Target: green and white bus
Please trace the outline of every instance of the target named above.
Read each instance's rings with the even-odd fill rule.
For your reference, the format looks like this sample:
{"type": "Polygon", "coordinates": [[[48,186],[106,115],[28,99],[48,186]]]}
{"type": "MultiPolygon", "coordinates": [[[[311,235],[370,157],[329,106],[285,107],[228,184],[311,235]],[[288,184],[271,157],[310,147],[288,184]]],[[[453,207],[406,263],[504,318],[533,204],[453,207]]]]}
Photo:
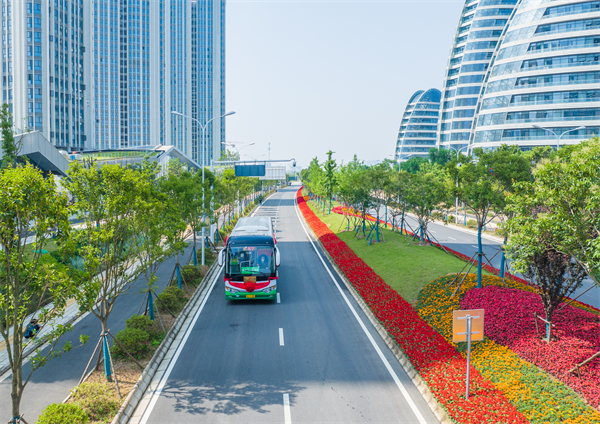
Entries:
{"type": "Polygon", "coordinates": [[[280,263],[280,255],[273,229],[271,217],[246,217],[239,220],[231,234],[226,240],[225,247],[219,254],[218,262],[220,266],[225,266],[224,279],[226,300],[255,299],[275,299],[277,294],[278,273],[277,268],[280,263]]]}

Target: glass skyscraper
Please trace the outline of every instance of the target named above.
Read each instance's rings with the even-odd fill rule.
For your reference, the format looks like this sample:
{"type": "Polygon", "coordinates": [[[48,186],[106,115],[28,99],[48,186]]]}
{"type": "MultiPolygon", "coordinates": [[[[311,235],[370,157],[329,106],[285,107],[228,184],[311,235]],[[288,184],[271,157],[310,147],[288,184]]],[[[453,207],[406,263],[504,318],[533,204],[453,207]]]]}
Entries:
{"type": "Polygon", "coordinates": [[[436,141],[440,104],[441,94],[440,90],[435,89],[431,89],[426,91],[420,90],[413,94],[406,107],[403,115],[397,139],[394,160],[405,161],[413,157],[427,157],[430,149],[436,146],[436,141]]]}
{"type": "Polygon", "coordinates": [[[495,147],[501,144],[515,144],[525,149],[540,145],[556,146],[558,136],[564,133],[560,140],[560,144],[573,144],[600,134],[600,1],[522,0],[511,20],[497,50],[484,88],[485,92],[480,101],[472,147],[495,147]],[[534,125],[552,130],[556,135],[534,125]]]}
{"type": "Polygon", "coordinates": [[[519,0],[466,0],[458,24],[449,59],[443,86],[439,133],[439,142],[442,147],[460,149],[468,145],[471,137],[475,112],[485,75],[500,37],[516,5],[519,0]]]}
{"type": "Polygon", "coordinates": [[[84,116],[86,85],[84,81],[84,70],[87,65],[84,60],[84,0],[7,1],[3,0],[1,4],[2,10],[2,80],[3,84],[2,103],[8,103],[12,110],[14,124],[18,132],[30,130],[40,132],[57,147],[66,149],[77,150],[83,148],[86,142],[86,128],[84,116]]]}
{"type": "MultiPolygon", "coordinates": [[[[225,0],[91,0],[89,43],[91,47],[90,60],[90,81],[93,81],[92,103],[93,148],[110,149],[163,144],[174,145],[198,163],[202,163],[201,132],[196,121],[171,114],[175,111],[203,122],[224,113],[225,39],[225,0]]],[[[206,164],[220,156],[225,127],[222,120],[215,120],[206,130],[206,164]]]]}

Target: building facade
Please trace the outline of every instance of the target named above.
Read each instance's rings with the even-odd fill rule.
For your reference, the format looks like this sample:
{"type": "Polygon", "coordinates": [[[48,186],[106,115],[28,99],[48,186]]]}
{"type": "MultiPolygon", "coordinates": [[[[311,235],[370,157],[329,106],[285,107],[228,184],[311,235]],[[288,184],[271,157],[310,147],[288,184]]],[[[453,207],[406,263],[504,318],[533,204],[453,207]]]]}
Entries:
{"type": "Polygon", "coordinates": [[[561,145],[578,143],[600,133],[600,1],[548,0],[521,0],[495,53],[478,107],[472,147],[496,147],[502,144],[516,144],[525,150],[537,146],[558,146],[559,136],[561,145]]]}
{"type": "Polygon", "coordinates": [[[157,145],[173,145],[197,162],[202,163],[204,151],[207,165],[212,157],[218,159],[225,136],[225,127],[222,119],[213,121],[207,128],[203,150],[200,126],[192,118],[204,124],[213,117],[224,114],[225,90],[225,0],[91,0],[89,14],[90,29],[87,42],[91,47],[89,55],[90,69],[89,77],[93,87],[89,99],[93,136],[93,147],[97,149],[110,149],[157,145]],[[191,118],[172,115],[172,110],[191,118]]]}
{"type": "Polygon", "coordinates": [[[12,111],[15,129],[19,132],[31,130],[40,132],[57,147],[65,149],[82,149],[88,141],[85,119],[85,96],[87,91],[84,76],[86,64],[84,60],[84,0],[32,0],[30,1],[3,1],[1,5],[2,9],[2,59],[3,103],[8,103],[12,111]]]}
{"type": "Polygon", "coordinates": [[[441,91],[436,89],[432,89],[425,91],[419,90],[410,98],[403,115],[397,139],[394,159],[397,161],[405,161],[413,157],[427,157],[431,148],[436,146],[437,132],[440,109],[441,91]]]}
{"type": "Polygon", "coordinates": [[[518,0],[466,0],[460,16],[447,67],[443,87],[438,142],[441,146],[458,150],[464,148],[469,145],[472,132],[475,113],[483,82],[495,49],[510,17],[514,10],[518,0]]]}

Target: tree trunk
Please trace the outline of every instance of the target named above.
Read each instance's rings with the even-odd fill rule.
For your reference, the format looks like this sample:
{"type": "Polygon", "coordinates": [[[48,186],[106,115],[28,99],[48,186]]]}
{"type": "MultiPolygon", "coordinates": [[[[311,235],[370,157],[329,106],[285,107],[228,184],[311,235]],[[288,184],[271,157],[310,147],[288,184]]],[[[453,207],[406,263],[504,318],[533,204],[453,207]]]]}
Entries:
{"type": "Polygon", "coordinates": [[[14,325],[12,330],[18,330],[13,332],[13,348],[16,348],[13,353],[13,365],[11,394],[12,404],[12,410],[13,422],[17,423],[15,419],[20,416],[20,404],[23,392],[22,379],[22,352],[18,352],[18,347],[22,345],[22,332],[18,326],[14,325]]]}
{"type": "Polygon", "coordinates": [[[482,249],[482,239],[481,235],[482,227],[482,223],[478,222],[478,232],[477,236],[478,244],[478,256],[477,279],[477,288],[481,288],[482,286],[482,256],[483,258],[482,249]]]}

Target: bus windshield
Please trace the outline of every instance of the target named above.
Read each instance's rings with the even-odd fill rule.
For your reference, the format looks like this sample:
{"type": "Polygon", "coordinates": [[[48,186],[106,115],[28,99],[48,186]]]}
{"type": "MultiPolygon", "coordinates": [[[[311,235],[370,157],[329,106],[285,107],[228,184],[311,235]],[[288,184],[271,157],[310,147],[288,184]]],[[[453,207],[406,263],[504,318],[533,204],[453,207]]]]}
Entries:
{"type": "Polygon", "coordinates": [[[270,246],[231,246],[228,250],[225,273],[231,275],[258,275],[269,276],[275,273],[274,249],[270,246]]]}

